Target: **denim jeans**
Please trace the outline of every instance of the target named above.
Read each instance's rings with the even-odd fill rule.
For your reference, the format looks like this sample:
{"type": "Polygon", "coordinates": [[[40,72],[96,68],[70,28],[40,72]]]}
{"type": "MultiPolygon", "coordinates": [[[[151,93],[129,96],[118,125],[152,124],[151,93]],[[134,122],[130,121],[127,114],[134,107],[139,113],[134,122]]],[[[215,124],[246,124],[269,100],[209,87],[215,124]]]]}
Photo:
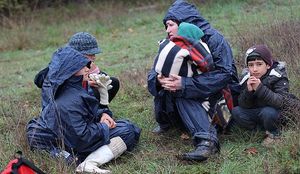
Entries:
{"type": "Polygon", "coordinates": [[[259,128],[264,128],[262,129],[268,131],[273,134],[277,134],[279,133],[278,129],[279,121],[279,110],[269,106],[251,109],[248,109],[238,106],[233,108],[232,112],[232,116],[237,125],[247,129],[252,130],[259,128]]]}

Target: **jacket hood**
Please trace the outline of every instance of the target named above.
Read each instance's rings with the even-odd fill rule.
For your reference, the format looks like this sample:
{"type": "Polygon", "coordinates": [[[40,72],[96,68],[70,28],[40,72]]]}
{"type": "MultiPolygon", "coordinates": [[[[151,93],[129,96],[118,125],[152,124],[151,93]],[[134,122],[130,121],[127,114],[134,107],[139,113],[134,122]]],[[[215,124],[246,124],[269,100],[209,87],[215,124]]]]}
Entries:
{"type": "Polygon", "coordinates": [[[203,30],[205,33],[205,30],[211,27],[209,23],[202,17],[195,6],[183,0],[176,0],[170,7],[166,13],[164,18],[163,20],[163,24],[166,25],[166,21],[169,20],[177,20],[179,23],[184,22],[191,23],[197,26],[203,30]]]}
{"type": "Polygon", "coordinates": [[[48,81],[50,82],[53,96],[55,96],[55,94],[59,86],[63,84],[63,83],[77,72],[87,65],[90,61],[89,59],[88,59],[83,55],[79,52],[72,48],[67,46],[68,47],[63,47],[58,49],[53,55],[49,67],[48,77],[48,81]]]}

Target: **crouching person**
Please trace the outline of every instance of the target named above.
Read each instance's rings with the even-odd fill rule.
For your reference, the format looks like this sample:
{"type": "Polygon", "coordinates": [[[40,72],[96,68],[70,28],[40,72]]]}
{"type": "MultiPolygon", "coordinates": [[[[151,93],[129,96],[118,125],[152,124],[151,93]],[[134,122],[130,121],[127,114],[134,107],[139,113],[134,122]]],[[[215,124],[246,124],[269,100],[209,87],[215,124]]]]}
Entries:
{"type": "MultiPolygon", "coordinates": [[[[100,108],[98,100],[93,96],[89,95],[83,84],[89,79],[88,74],[91,62],[83,55],[69,46],[58,49],[53,55],[49,68],[48,74],[43,84],[43,100],[47,101],[39,117],[30,120],[27,126],[27,136],[31,150],[44,150],[56,157],[64,157],[68,163],[73,162],[77,159],[76,163],[80,163],[76,170],[78,172],[103,173],[108,173],[109,171],[100,169],[99,166],[117,157],[127,150],[132,150],[138,142],[141,130],[128,120],[119,120],[115,121],[112,117],[112,112],[107,108],[100,108]]],[[[110,83],[109,78],[101,78],[99,88],[106,88],[110,83]]]]}
{"type": "Polygon", "coordinates": [[[263,142],[262,145],[269,147],[273,144],[280,141],[280,130],[279,128],[282,115],[280,114],[283,108],[285,96],[289,96],[289,82],[285,68],[284,62],[278,62],[274,60],[269,49],[264,45],[255,45],[246,51],[246,64],[248,68],[245,69],[240,83],[243,89],[238,100],[239,106],[233,108],[232,115],[236,123],[240,126],[250,130],[261,128],[266,131],[266,138],[263,142]]]}

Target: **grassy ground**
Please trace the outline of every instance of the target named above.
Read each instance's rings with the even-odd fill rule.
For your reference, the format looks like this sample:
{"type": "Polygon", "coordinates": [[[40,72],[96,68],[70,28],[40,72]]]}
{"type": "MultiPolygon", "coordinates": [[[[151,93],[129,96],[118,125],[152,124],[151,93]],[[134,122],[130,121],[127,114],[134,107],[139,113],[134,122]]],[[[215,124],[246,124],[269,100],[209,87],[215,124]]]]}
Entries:
{"type": "MultiPolygon", "coordinates": [[[[146,87],[146,75],[150,68],[157,50],[157,41],[165,37],[164,27],[162,23],[162,18],[170,3],[166,2],[136,7],[123,8],[121,3],[117,3],[113,2],[78,5],[72,5],[55,9],[45,9],[29,15],[20,16],[15,20],[6,20],[5,24],[0,29],[0,100],[0,169],[5,166],[16,150],[22,150],[27,157],[48,173],[74,173],[74,166],[65,166],[62,162],[53,160],[46,154],[38,154],[29,151],[25,135],[25,126],[28,120],[40,113],[40,89],[34,86],[33,81],[34,75],[41,69],[47,65],[55,49],[64,44],[73,33],[80,31],[87,31],[95,35],[100,43],[103,53],[98,56],[96,63],[105,71],[121,79],[121,90],[110,106],[117,118],[128,118],[140,126],[143,130],[138,147],[132,152],[124,155],[103,167],[111,170],[115,173],[300,173],[300,147],[299,124],[295,123],[284,129],[283,134],[283,143],[279,144],[274,148],[268,149],[261,146],[263,132],[251,132],[235,128],[231,135],[220,135],[221,146],[221,153],[203,163],[191,163],[178,160],[175,155],[194,149],[190,140],[182,140],[178,131],[174,130],[163,136],[154,136],[150,131],[155,125],[153,114],[152,98],[146,87]],[[248,150],[255,147],[256,152],[248,150]]],[[[300,4],[295,0],[285,1],[273,0],[275,1],[255,0],[249,1],[227,0],[225,1],[210,1],[197,5],[204,17],[208,19],[215,28],[219,29],[230,42],[232,46],[239,71],[242,69],[244,53],[247,48],[257,43],[265,43],[269,45],[276,58],[287,61],[291,85],[291,91],[299,97],[300,43],[299,39],[300,21],[300,4]]]]}

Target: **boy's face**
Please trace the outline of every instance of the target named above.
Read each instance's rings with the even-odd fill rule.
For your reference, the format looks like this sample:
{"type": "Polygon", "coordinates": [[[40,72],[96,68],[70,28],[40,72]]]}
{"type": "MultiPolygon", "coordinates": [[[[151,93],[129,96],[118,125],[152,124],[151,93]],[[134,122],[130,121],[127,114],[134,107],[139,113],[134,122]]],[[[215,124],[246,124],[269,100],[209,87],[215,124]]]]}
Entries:
{"type": "Polygon", "coordinates": [[[254,61],[250,61],[248,62],[248,66],[250,73],[250,75],[256,77],[256,78],[260,78],[267,73],[267,72],[270,67],[268,64],[267,64],[262,60],[252,60],[254,61]]]}

